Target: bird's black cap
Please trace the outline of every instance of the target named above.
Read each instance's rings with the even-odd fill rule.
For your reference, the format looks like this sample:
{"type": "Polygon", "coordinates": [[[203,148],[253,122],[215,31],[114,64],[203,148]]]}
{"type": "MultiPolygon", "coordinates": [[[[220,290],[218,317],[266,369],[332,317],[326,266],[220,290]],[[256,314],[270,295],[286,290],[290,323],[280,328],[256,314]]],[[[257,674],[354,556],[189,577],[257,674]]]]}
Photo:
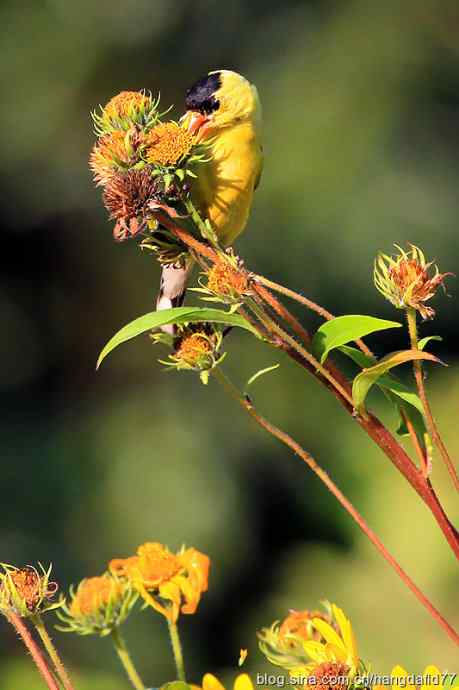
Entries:
{"type": "Polygon", "coordinates": [[[193,110],[198,111],[204,114],[209,114],[219,108],[219,101],[215,98],[215,94],[221,86],[221,72],[215,72],[204,77],[197,81],[187,90],[185,103],[187,110],[193,110]]]}

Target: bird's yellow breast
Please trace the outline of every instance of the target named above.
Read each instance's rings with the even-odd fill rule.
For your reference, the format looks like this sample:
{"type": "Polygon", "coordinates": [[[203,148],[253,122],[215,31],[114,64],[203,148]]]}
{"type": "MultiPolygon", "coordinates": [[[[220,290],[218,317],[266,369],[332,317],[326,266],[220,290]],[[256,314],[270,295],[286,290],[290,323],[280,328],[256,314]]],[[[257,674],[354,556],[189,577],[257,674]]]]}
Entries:
{"type": "Polygon", "coordinates": [[[244,229],[247,222],[254,191],[261,173],[262,165],[262,149],[256,131],[252,123],[247,121],[231,127],[222,128],[217,134],[213,146],[212,161],[200,167],[199,174],[192,191],[193,200],[204,216],[209,218],[221,242],[228,246],[244,229]]]}

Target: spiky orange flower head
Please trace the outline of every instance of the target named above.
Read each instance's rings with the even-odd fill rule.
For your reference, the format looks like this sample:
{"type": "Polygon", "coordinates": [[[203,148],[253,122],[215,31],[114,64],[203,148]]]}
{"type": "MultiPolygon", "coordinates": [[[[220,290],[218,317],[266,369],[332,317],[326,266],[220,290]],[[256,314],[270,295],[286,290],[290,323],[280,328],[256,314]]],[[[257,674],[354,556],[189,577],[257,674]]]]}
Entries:
{"type": "Polygon", "coordinates": [[[175,622],[180,612],[190,615],[196,611],[202,593],[207,591],[210,561],[207,556],[192,548],[182,550],[176,554],[171,553],[168,548],[159,543],[153,542],[147,542],[138,548],[137,555],[124,559],[113,559],[109,565],[109,570],[116,575],[127,579],[149,605],[169,619],[175,622]],[[165,606],[162,600],[168,601],[165,606]]]}
{"type": "Polygon", "coordinates": [[[19,568],[6,564],[1,564],[3,570],[0,574],[0,612],[8,615],[8,611],[13,611],[22,617],[28,617],[37,613],[41,613],[59,607],[59,603],[51,601],[58,589],[58,583],[50,581],[51,566],[47,571],[40,565],[41,572],[30,566],[19,568]]]}
{"type": "Polygon", "coordinates": [[[123,595],[123,588],[122,584],[113,578],[107,575],[103,575],[84,579],[81,581],[73,598],[69,609],[70,615],[76,618],[88,616],[93,616],[110,603],[123,595]]]}
{"type": "Polygon", "coordinates": [[[105,186],[116,172],[127,168],[132,160],[134,149],[137,143],[134,139],[137,135],[124,132],[120,130],[116,130],[101,137],[94,146],[90,156],[89,163],[90,167],[94,174],[94,180],[98,186],[105,186]]]}
{"type": "Polygon", "coordinates": [[[437,265],[432,262],[427,262],[422,251],[414,245],[410,245],[410,250],[406,252],[399,246],[395,245],[399,252],[397,256],[393,257],[380,253],[375,261],[374,276],[375,285],[384,297],[396,307],[401,309],[412,308],[419,312],[423,319],[433,318],[435,314],[434,309],[424,304],[434,297],[440,285],[444,285],[445,277],[454,275],[450,273],[440,273],[437,265]],[[433,268],[433,276],[428,272],[433,268]]]}
{"type": "Polygon", "coordinates": [[[227,261],[219,260],[212,266],[207,275],[207,288],[212,292],[224,296],[241,297],[248,293],[249,285],[248,278],[246,272],[231,264],[227,261]]]}
{"type": "Polygon", "coordinates": [[[201,363],[206,360],[212,355],[213,349],[208,334],[196,332],[194,333],[188,334],[180,340],[178,347],[174,355],[175,359],[184,362],[190,366],[200,368],[201,363]]]}
{"type": "MultiPolygon", "coordinates": [[[[41,578],[37,571],[32,568],[28,567],[13,571],[11,574],[11,579],[19,595],[24,601],[29,610],[33,610],[40,600],[41,596],[41,578]]],[[[57,590],[57,584],[51,588],[50,595],[57,590]]]]}
{"type": "Polygon", "coordinates": [[[172,121],[159,124],[152,129],[147,136],[146,141],[146,158],[148,162],[165,166],[171,166],[176,164],[183,158],[189,154],[194,143],[194,138],[192,134],[178,124],[172,121]]]}
{"type": "Polygon", "coordinates": [[[149,106],[151,102],[151,97],[140,91],[123,91],[110,99],[103,109],[106,116],[113,120],[129,117],[134,109],[140,110],[149,106]]]}

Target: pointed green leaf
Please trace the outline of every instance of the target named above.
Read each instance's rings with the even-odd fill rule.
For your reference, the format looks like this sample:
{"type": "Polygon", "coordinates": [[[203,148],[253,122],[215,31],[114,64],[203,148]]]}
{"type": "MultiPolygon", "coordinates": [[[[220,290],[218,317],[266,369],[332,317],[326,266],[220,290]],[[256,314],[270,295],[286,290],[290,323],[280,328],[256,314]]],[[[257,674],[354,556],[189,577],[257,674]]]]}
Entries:
{"type": "Polygon", "coordinates": [[[439,341],[441,342],[443,339],[442,337],[437,335],[432,335],[434,336],[427,336],[419,340],[418,345],[418,349],[420,350],[424,350],[428,342],[432,340],[439,341]]]}
{"type": "Polygon", "coordinates": [[[401,323],[380,319],[375,317],[363,315],[345,315],[326,322],[318,329],[314,336],[312,344],[313,351],[316,357],[320,357],[320,362],[323,363],[331,350],[347,344],[372,333],[388,329],[401,327],[401,323]]]}
{"type": "Polygon", "coordinates": [[[249,331],[256,336],[260,337],[256,329],[240,315],[230,313],[217,309],[194,307],[179,307],[175,308],[147,313],[126,325],[115,334],[104,347],[99,356],[97,363],[97,369],[110,352],[121,344],[143,333],[159,328],[164,325],[203,322],[219,323],[229,326],[239,327],[249,331]]]}
{"type": "Polygon", "coordinates": [[[388,355],[371,367],[364,370],[355,377],[353,384],[352,395],[355,408],[361,412],[365,409],[365,400],[370,389],[380,378],[394,367],[409,361],[420,360],[427,360],[441,363],[441,360],[431,354],[417,350],[405,350],[395,352],[388,355]]]}
{"type": "MultiPolygon", "coordinates": [[[[397,434],[402,436],[408,434],[404,419],[402,415],[402,410],[412,423],[420,439],[423,439],[426,428],[423,415],[424,415],[422,403],[416,391],[414,384],[411,387],[399,381],[395,375],[388,373],[381,376],[376,383],[385,394],[388,399],[396,408],[400,416],[399,425],[397,429],[397,434]]],[[[343,346],[338,348],[358,365],[362,368],[368,368],[372,366],[377,362],[376,358],[367,355],[356,348],[349,346],[343,346]]]]}

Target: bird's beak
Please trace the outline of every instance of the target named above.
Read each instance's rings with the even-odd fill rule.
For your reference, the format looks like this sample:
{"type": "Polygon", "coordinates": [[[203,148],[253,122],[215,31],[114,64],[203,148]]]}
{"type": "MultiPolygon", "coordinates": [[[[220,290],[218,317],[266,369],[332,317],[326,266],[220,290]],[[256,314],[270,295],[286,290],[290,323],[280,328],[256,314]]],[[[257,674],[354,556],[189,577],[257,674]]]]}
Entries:
{"type": "Polygon", "coordinates": [[[211,121],[209,117],[197,111],[187,111],[180,120],[180,124],[184,127],[191,133],[195,135],[198,141],[204,138],[204,137],[211,127],[211,121]]]}

